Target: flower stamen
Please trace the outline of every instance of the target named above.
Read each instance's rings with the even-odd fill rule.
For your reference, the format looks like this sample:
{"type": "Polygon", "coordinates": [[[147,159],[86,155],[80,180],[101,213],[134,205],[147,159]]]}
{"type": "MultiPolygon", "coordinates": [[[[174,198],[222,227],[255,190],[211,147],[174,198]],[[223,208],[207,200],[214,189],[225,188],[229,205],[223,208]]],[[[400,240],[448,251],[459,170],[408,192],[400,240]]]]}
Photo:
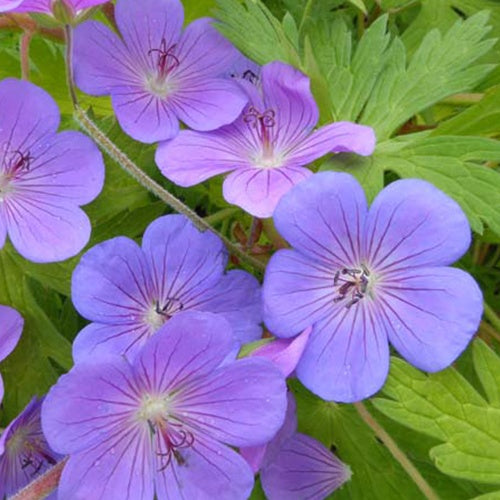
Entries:
{"type": "Polygon", "coordinates": [[[273,151],[272,143],[270,133],[270,129],[276,125],[276,112],[272,109],[266,109],[262,114],[255,106],[250,106],[243,116],[244,122],[251,128],[256,129],[259,138],[263,146],[263,152],[264,158],[268,158],[272,157],[273,151]]]}
{"type": "Polygon", "coordinates": [[[335,304],[347,298],[346,308],[349,308],[364,298],[368,290],[370,271],[361,263],[361,269],[353,268],[343,268],[335,273],[333,283],[334,287],[337,287],[337,294],[333,300],[335,304]]]}
{"type": "Polygon", "coordinates": [[[165,38],[163,38],[159,48],[153,48],[148,51],[148,55],[157,54],[157,58],[156,63],[158,69],[158,73],[161,78],[166,78],[170,72],[179,66],[180,62],[178,58],[174,53],[174,52],[178,44],[174,44],[167,48],[165,38]]]}

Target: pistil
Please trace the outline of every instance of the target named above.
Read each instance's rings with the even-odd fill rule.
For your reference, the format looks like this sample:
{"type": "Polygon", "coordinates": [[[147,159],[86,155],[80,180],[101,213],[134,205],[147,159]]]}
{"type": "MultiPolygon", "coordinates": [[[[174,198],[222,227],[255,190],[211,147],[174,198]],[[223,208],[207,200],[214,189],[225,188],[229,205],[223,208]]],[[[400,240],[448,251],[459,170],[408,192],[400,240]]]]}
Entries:
{"type": "Polygon", "coordinates": [[[333,284],[336,289],[337,294],[333,300],[336,303],[340,302],[345,299],[347,299],[346,308],[349,308],[364,298],[368,290],[370,272],[362,263],[360,268],[347,268],[345,267],[337,271],[334,276],[333,284]]]}

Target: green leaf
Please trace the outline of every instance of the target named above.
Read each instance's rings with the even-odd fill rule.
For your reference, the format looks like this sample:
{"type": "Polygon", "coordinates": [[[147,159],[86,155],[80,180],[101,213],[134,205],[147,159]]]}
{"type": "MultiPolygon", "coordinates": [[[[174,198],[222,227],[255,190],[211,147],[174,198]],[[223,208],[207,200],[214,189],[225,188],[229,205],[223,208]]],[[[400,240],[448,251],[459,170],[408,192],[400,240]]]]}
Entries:
{"type": "Polygon", "coordinates": [[[334,447],[335,451],[339,458],[349,465],[354,473],[351,479],[341,490],[336,492],[334,498],[339,499],[353,499],[370,498],[370,500],[388,500],[401,498],[417,500],[421,498],[421,493],[406,473],[394,459],[387,449],[379,443],[371,429],[366,425],[352,405],[343,405],[324,401],[316,397],[296,381],[292,381],[291,386],[297,400],[299,430],[321,441],[328,447],[334,447]]]}
{"type": "Polygon", "coordinates": [[[350,3],[359,9],[362,13],[366,15],[367,13],[367,9],[363,1],[364,0],[349,0],[349,4],[350,3]]]}
{"type": "MultiPolygon", "coordinates": [[[[288,37],[282,24],[260,0],[246,0],[242,3],[237,0],[217,0],[216,17],[222,22],[216,27],[247,56],[262,65],[274,60],[281,60],[299,66],[300,60],[297,51],[292,40],[288,37]]],[[[289,21],[285,20],[287,24],[289,30],[289,21]]]]}
{"type": "Polygon", "coordinates": [[[351,173],[357,177],[364,187],[370,201],[383,186],[384,171],[392,171],[402,178],[422,178],[432,183],[456,200],[461,206],[467,215],[474,231],[482,233],[485,224],[496,233],[500,234],[500,174],[493,169],[480,164],[476,161],[500,160],[500,142],[487,138],[463,136],[430,136],[428,132],[399,137],[379,144],[374,155],[368,158],[358,158],[351,155],[337,155],[321,167],[322,171],[330,169],[351,173]]]}
{"type": "Polygon", "coordinates": [[[425,375],[398,358],[392,358],[390,375],[382,391],[388,398],[374,398],[373,403],[377,409],[389,417],[414,430],[438,439],[441,443],[431,449],[430,456],[438,469],[444,473],[456,477],[481,482],[500,484],[500,409],[498,405],[498,388],[493,387],[497,380],[500,361],[494,353],[479,340],[474,340],[474,365],[480,380],[485,383],[484,388],[491,400],[487,401],[479,394],[459,372],[451,368],[435,374],[425,375]]]}
{"type": "Polygon", "coordinates": [[[471,89],[476,85],[495,67],[487,64],[473,64],[479,57],[491,49],[496,40],[482,40],[488,31],[487,27],[488,13],[482,12],[464,21],[458,20],[444,36],[436,29],[427,34],[411,59],[407,62],[406,50],[400,39],[396,38],[391,45],[386,66],[374,89],[362,116],[362,122],[375,127],[378,140],[384,140],[411,117],[449,95],[471,89]]]}

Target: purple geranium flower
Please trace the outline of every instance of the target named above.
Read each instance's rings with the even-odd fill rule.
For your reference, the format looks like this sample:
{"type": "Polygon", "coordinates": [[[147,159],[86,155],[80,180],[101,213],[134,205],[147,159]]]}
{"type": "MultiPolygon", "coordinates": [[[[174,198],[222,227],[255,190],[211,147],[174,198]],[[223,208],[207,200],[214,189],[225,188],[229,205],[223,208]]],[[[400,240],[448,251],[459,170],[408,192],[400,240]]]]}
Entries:
{"type": "Polygon", "coordinates": [[[56,463],[61,457],[51,449],[47,443],[42,431],[40,417],[42,400],[35,397],[31,401],[17,418],[10,423],[0,436],[0,498],[4,498],[17,492],[56,463]]]}
{"type": "Polygon", "coordinates": [[[94,322],[81,331],[73,344],[73,353],[76,361],[99,352],[123,353],[132,356],[166,321],[179,312],[193,309],[223,314],[232,325],[236,338],[242,343],[254,341],[261,336],[261,299],[259,282],[251,275],[238,269],[223,273],[227,263],[227,253],[221,240],[211,232],[200,232],[186,217],[179,215],[168,215],[155,220],[145,231],[141,247],[128,238],[118,237],[97,245],[85,254],[74,271],[72,283],[72,298],[76,308],[83,316],[94,322]]]}
{"type": "MultiPolygon", "coordinates": [[[[15,9],[16,12],[35,12],[39,13],[52,14],[54,6],[57,0],[21,0],[15,3],[20,6],[15,9]]],[[[93,7],[107,2],[109,0],[58,0],[61,3],[73,13],[73,15],[76,15],[85,9],[93,7]]]]}
{"type": "Polygon", "coordinates": [[[220,76],[239,54],[211,25],[212,20],[207,18],[199,19],[190,24],[182,34],[183,8],[179,0],[117,0],[115,15],[122,39],[101,23],[93,21],[85,22],[75,30],[75,78],[78,85],[85,92],[96,95],[111,94],[113,106],[118,120],[124,131],[137,140],[148,143],[172,138],[179,132],[179,119],[192,128],[198,130],[212,130],[233,121],[240,113],[247,100],[235,83],[220,76]]]}
{"type": "Polygon", "coordinates": [[[173,140],[159,145],[156,155],[156,162],[165,176],[177,184],[187,187],[197,184],[215,175],[233,171],[225,180],[223,186],[223,195],[228,202],[239,206],[254,216],[261,217],[271,216],[280,198],[298,182],[311,175],[311,171],[303,167],[329,152],[342,152],[351,151],[363,155],[372,154],[376,142],[372,128],[347,122],[340,122],[327,125],[313,132],[319,118],[318,109],[309,88],[309,79],[299,71],[281,62],[272,62],[262,68],[258,85],[252,85],[247,79],[241,80],[241,84],[249,93],[250,102],[237,121],[214,132],[206,133],[183,131],[173,140]]]}
{"type": "Polygon", "coordinates": [[[378,194],[369,211],[362,188],[351,175],[327,172],[318,174],[299,185],[282,199],[275,213],[276,228],[295,248],[277,251],[267,267],[263,289],[265,322],[276,335],[283,337],[294,336],[307,326],[313,325],[311,336],[296,370],[298,378],[311,390],[326,400],[350,402],[366,398],[380,389],[386,378],[389,365],[388,339],[406,360],[420,369],[435,372],[449,366],[463,350],[476,332],[482,313],[482,294],[476,282],[462,270],[446,267],[464,254],[470,243],[470,228],[466,217],[459,205],[430,183],[413,179],[395,181],[378,194]]]}
{"type": "Polygon", "coordinates": [[[166,324],[140,351],[132,364],[117,355],[98,360],[92,359],[77,365],[52,388],[43,406],[42,415],[43,428],[50,443],[58,452],[71,455],[59,485],[59,498],[132,498],[152,500],[154,493],[159,498],[198,498],[243,499],[249,497],[254,481],[252,471],[244,459],[230,447],[251,446],[269,441],[282,425],[286,407],[286,386],[283,375],[268,361],[256,358],[227,362],[233,343],[229,324],[222,316],[209,313],[187,312],[178,315],[166,324]]]}
{"type": "Polygon", "coordinates": [[[0,0],[0,12],[4,12],[13,10],[21,4],[23,0],[0,0]]]}
{"type": "MultiPolygon", "coordinates": [[[[6,358],[15,348],[20,338],[24,323],[22,316],[14,309],[8,306],[0,305],[0,361],[6,358]]],[[[0,375],[0,404],[3,399],[4,391],[3,381],[0,375]]]]}
{"type": "Polygon", "coordinates": [[[262,486],[269,500],[300,500],[307,499],[320,500],[325,498],[339,488],[351,478],[351,469],[341,461],[320,442],[304,434],[297,432],[296,404],[293,395],[289,392],[287,410],[284,424],[274,438],[266,445],[241,449],[241,453],[255,472],[260,472],[262,486]]]}
{"type": "Polygon", "coordinates": [[[102,189],[104,178],[104,166],[101,153],[90,139],[79,132],[65,131],[57,134],[60,118],[59,111],[55,102],[45,91],[28,82],[12,79],[6,79],[0,82],[0,101],[2,105],[0,116],[0,249],[4,244],[7,233],[18,252],[26,258],[35,262],[50,262],[64,260],[80,252],[89,239],[91,228],[89,220],[79,206],[91,202],[102,189]]]}

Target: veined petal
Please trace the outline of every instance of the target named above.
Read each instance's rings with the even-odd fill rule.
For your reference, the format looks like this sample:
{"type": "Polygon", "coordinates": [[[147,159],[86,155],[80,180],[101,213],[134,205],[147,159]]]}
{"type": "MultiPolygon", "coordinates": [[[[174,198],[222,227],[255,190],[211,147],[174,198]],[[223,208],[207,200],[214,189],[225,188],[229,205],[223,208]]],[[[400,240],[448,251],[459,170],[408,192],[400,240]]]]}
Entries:
{"type": "Polygon", "coordinates": [[[93,7],[102,4],[106,3],[108,0],[69,0],[70,5],[77,11],[87,8],[93,7]]]}
{"type": "Polygon", "coordinates": [[[287,163],[295,165],[306,165],[330,152],[336,153],[341,152],[350,152],[365,156],[371,155],[374,151],[376,140],[374,132],[371,127],[356,124],[349,122],[337,122],[322,127],[315,131],[309,136],[296,145],[287,155],[287,163]]]}
{"type": "MultiPolygon", "coordinates": [[[[288,150],[291,146],[300,142],[310,133],[318,121],[319,115],[318,109],[310,88],[309,78],[300,71],[289,65],[279,61],[274,61],[262,67],[261,78],[265,104],[268,109],[275,110],[276,125],[271,131],[277,151],[288,150]]],[[[262,113],[266,110],[258,110],[262,113]]]]}
{"type": "MultiPolygon", "coordinates": [[[[60,377],[59,381],[51,389],[42,406],[42,425],[44,433],[51,447],[56,451],[63,454],[71,454],[94,447],[100,443],[119,441],[126,434],[130,434],[134,428],[144,428],[144,426],[132,424],[135,412],[139,409],[141,396],[130,365],[122,358],[117,355],[112,357],[88,360],[77,365],[68,373],[60,377]]],[[[83,481],[81,476],[78,481],[83,481]]]]}
{"type": "Polygon", "coordinates": [[[86,21],[75,28],[74,35],[74,71],[76,84],[82,91],[94,95],[106,95],[111,93],[112,89],[128,89],[144,85],[144,76],[141,72],[141,66],[140,61],[134,60],[131,54],[117,34],[100,22],[94,21],[86,21]]]}
{"type": "Polygon", "coordinates": [[[169,102],[179,118],[192,129],[200,131],[210,131],[231,123],[238,117],[248,100],[246,96],[232,80],[220,78],[205,78],[202,74],[179,82],[180,88],[169,97],[169,102]]]}
{"type": "Polygon", "coordinates": [[[155,331],[153,327],[144,322],[133,322],[129,323],[110,324],[96,323],[92,323],[88,325],[79,332],[73,343],[72,350],[75,363],[79,363],[85,360],[108,355],[118,354],[126,356],[129,360],[133,359],[138,351],[155,331]]]}
{"type": "Polygon", "coordinates": [[[315,324],[310,338],[296,370],[298,379],[308,388],[323,399],[349,403],[364,399],[378,391],[386,379],[389,367],[389,353],[387,336],[378,317],[375,304],[367,304],[366,301],[349,308],[342,306],[336,308],[322,320],[315,324]]]}
{"type": "MultiPolygon", "coordinates": [[[[23,0],[25,1],[15,2],[19,6],[13,11],[18,12],[38,12],[47,14],[51,14],[51,0],[23,0]]],[[[6,1],[9,2],[9,0],[6,1]]]]}
{"type": "Polygon", "coordinates": [[[266,168],[255,167],[251,168],[240,168],[231,173],[225,180],[223,186],[223,196],[228,202],[239,206],[252,215],[261,218],[271,217],[279,201],[293,186],[307,178],[312,174],[308,169],[297,167],[266,168]]]}
{"type": "Polygon", "coordinates": [[[77,310],[87,319],[104,323],[119,324],[142,323],[144,314],[149,307],[154,307],[152,292],[152,283],[143,253],[136,243],[126,237],[117,237],[99,244],[85,253],[73,273],[72,280],[72,300],[77,310]]]}
{"type": "Polygon", "coordinates": [[[48,204],[67,204],[84,205],[95,199],[102,189],[104,181],[104,165],[102,155],[92,140],[83,134],[75,131],[65,131],[55,135],[47,141],[47,148],[31,162],[29,169],[15,184],[16,193],[29,196],[44,201],[48,204]]]}
{"type": "Polygon", "coordinates": [[[466,347],[476,332],[483,312],[483,303],[481,290],[470,275],[459,269],[443,267],[432,268],[422,267],[389,277],[380,284],[380,293],[377,288],[377,305],[380,309],[380,316],[390,341],[402,356],[415,366],[423,370],[432,372],[442,370],[451,364],[466,347]]]}
{"type": "Polygon", "coordinates": [[[227,252],[221,240],[210,231],[200,232],[187,217],[180,215],[167,215],[157,219],[150,224],[144,233],[142,246],[152,278],[155,290],[163,306],[169,299],[174,299],[182,303],[182,307],[189,308],[189,304],[194,303],[200,298],[200,294],[205,294],[220,280],[227,261],[227,252]]]}
{"type": "Polygon", "coordinates": [[[229,126],[217,131],[202,133],[191,131],[181,131],[172,141],[159,143],[156,153],[156,162],[165,177],[180,186],[187,187],[200,183],[207,179],[216,175],[230,171],[236,168],[245,168],[250,166],[249,160],[241,149],[243,144],[237,138],[233,136],[229,126]]]}
{"type": "Polygon", "coordinates": [[[233,336],[229,325],[222,315],[193,311],[188,311],[173,316],[144,347],[133,363],[135,369],[139,374],[145,386],[149,391],[161,394],[187,386],[192,381],[206,376],[217,368],[231,351],[233,346],[233,336]]]}
{"type": "Polygon", "coordinates": [[[18,311],[10,307],[4,305],[0,305],[0,361],[4,359],[13,351],[19,340],[21,335],[24,323],[24,320],[18,311]]]}
{"type": "Polygon", "coordinates": [[[199,292],[196,297],[192,297],[188,307],[200,310],[223,314],[230,324],[234,335],[241,344],[251,342],[260,338],[262,333],[260,325],[262,318],[262,303],[260,285],[258,281],[253,275],[241,270],[232,270],[223,275],[217,284],[199,292]]]}
{"type": "Polygon", "coordinates": [[[91,231],[91,226],[88,217],[80,208],[69,203],[53,203],[32,193],[16,193],[3,203],[3,214],[11,242],[18,252],[28,260],[41,263],[62,261],[74,256],[80,252],[88,242],[91,231]]]}
{"type": "Polygon", "coordinates": [[[283,424],[286,408],[286,386],[284,376],[271,362],[258,358],[246,358],[221,367],[199,381],[194,380],[180,391],[175,406],[189,425],[205,435],[234,446],[252,446],[265,443],[271,439],[283,424]]]}
{"type": "Polygon", "coordinates": [[[143,86],[132,86],[113,91],[112,102],[118,122],[125,132],[133,138],[137,140],[148,144],[163,140],[168,140],[176,136],[179,130],[179,122],[177,117],[174,113],[170,102],[150,92],[143,86]]]}
{"type": "Polygon", "coordinates": [[[6,223],[4,219],[4,211],[0,206],[0,250],[4,246],[6,239],[7,234],[7,230],[6,223]]]}
{"type": "Polygon", "coordinates": [[[334,282],[335,269],[293,250],[285,249],[275,252],[267,266],[263,286],[264,320],[269,329],[276,335],[282,337],[293,337],[328,314],[336,307],[333,300],[335,295],[334,282]]]}
{"type": "Polygon", "coordinates": [[[166,50],[179,41],[184,18],[183,6],[180,0],[135,0],[120,0],[116,3],[115,12],[116,22],[122,37],[129,51],[133,54],[135,59],[145,71],[156,68],[157,59],[151,50],[160,49],[163,39],[166,50]]]}
{"type": "Polygon", "coordinates": [[[457,203],[441,191],[426,181],[415,179],[405,179],[394,182],[381,191],[372,204],[367,219],[365,253],[371,268],[377,272],[384,273],[414,268],[420,266],[448,265],[454,262],[464,254],[469,246],[471,237],[470,226],[464,213],[457,203]]]}
{"type": "Polygon", "coordinates": [[[323,444],[307,435],[297,433],[284,444],[272,462],[261,470],[261,479],[263,488],[269,500],[286,500],[321,499],[325,498],[351,478],[351,470],[326,448],[323,444]]]}
{"type": "Polygon", "coordinates": [[[274,221],[279,232],[285,238],[299,251],[328,266],[335,272],[339,267],[352,267],[360,263],[362,244],[367,207],[366,199],[362,188],[354,178],[347,174],[328,172],[321,172],[303,182],[283,197],[274,214],[274,221]]]}
{"type": "Polygon", "coordinates": [[[91,499],[96,500],[104,500],[112,498],[118,498],[126,500],[153,500],[154,494],[154,472],[153,452],[151,448],[148,428],[135,427],[116,432],[105,439],[97,440],[97,444],[81,452],[72,455],[64,468],[62,476],[58,486],[58,497],[77,500],[91,499]]]}
{"type": "Polygon", "coordinates": [[[155,483],[157,498],[173,500],[217,498],[223,500],[243,499],[249,497],[254,483],[254,479],[251,469],[242,457],[232,449],[217,442],[200,436],[196,436],[193,446],[179,451],[183,458],[183,464],[179,464],[174,457],[167,468],[163,470],[161,460],[157,458],[155,483]]]}

